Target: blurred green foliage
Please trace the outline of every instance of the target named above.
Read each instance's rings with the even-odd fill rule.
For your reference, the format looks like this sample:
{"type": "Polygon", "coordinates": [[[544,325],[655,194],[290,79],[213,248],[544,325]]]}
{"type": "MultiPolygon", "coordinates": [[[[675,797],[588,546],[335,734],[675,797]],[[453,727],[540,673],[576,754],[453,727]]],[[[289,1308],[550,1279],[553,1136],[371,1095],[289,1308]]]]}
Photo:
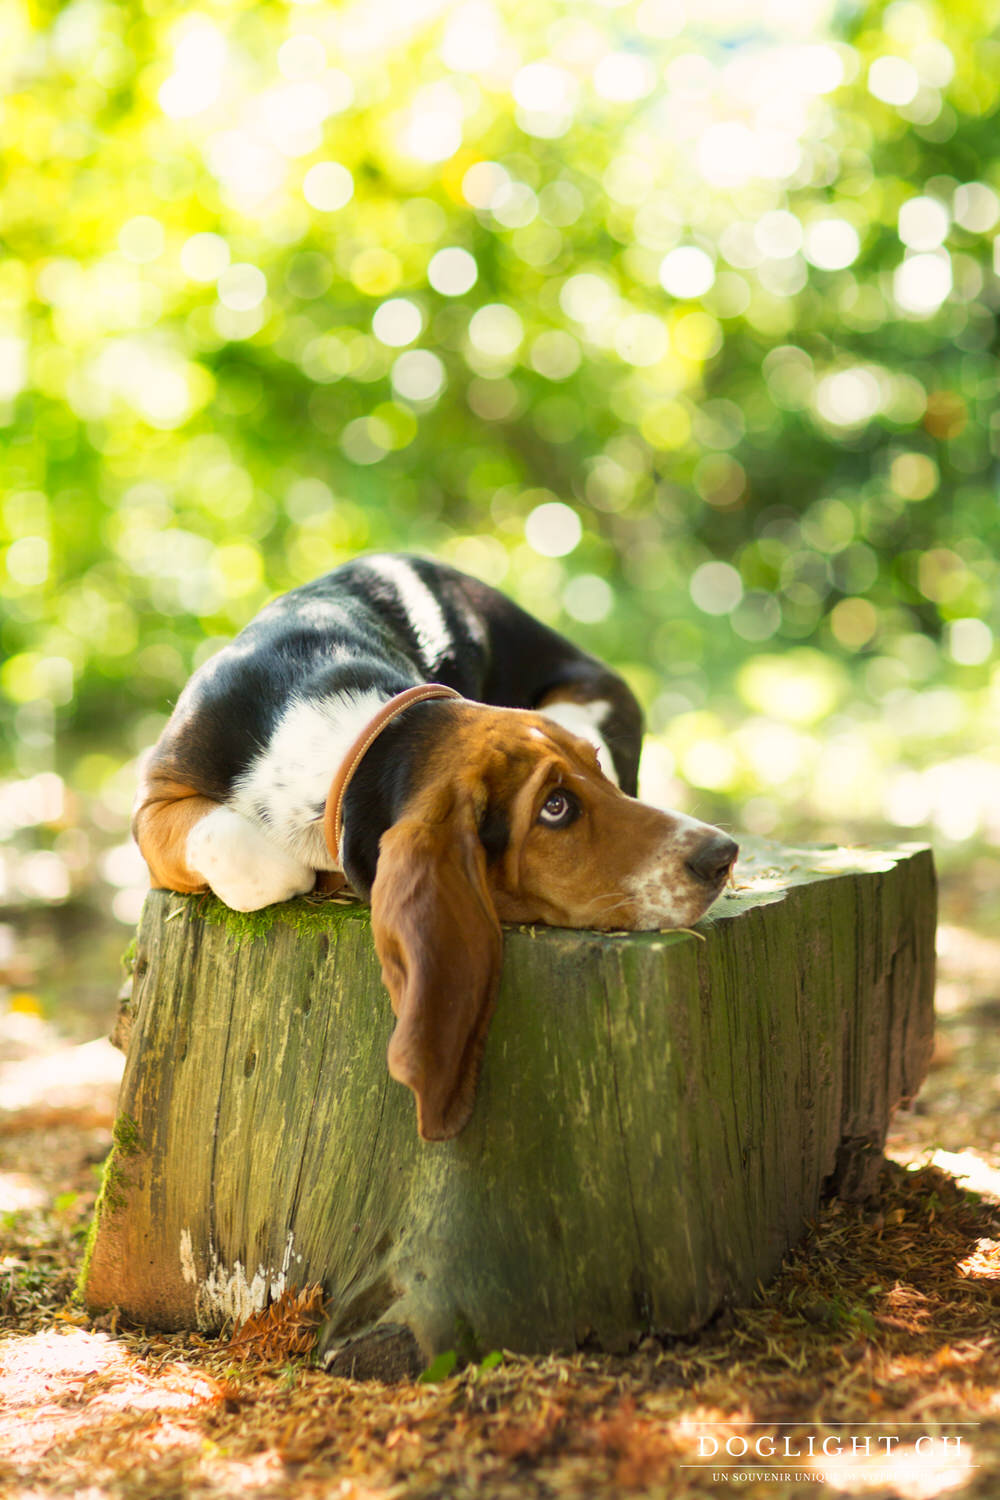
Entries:
{"type": "Polygon", "coordinates": [[[749,826],[771,832],[787,797],[940,830],[946,837],[1000,836],[998,616],[996,235],[1000,224],[1000,51],[993,2],[904,0],[836,9],[820,0],[508,4],[479,0],[179,4],[177,0],[12,0],[0,18],[3,156],[0,202],[0,699],[7,773],[56,772],[93,793],[153,736],[190,669],[272,595],[373,547],[432,551],[493,582],[630,674],[652,716],[652,769],[695,785],[701,811],[726,797],[749,826]]]}

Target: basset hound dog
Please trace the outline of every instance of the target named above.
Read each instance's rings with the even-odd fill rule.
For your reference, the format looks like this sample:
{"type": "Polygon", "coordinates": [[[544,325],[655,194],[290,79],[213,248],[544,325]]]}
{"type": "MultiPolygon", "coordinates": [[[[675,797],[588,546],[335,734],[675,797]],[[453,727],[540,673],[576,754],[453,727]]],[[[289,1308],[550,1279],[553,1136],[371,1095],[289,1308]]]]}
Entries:
{"type": "Polygon", "coordinates": [[[713,826],[636,801],[642,712],[623,679],[492,588],[441,563],[409,555],[373,555],[360,558],[276,599],[192,676],[142,770],[132,828],[155,885],[181,892],[213,891],[232,909],[248,911],[346,881],[371,904],[372,931],[397,1023],[388,1046],[389,1073],[415,1092],[419,1133],[426,1141],[452,1138],[468,1120],[501,968],[501,922],[632,930],[687,926],[702,916],[719,894],[737,857],[737,844],[713,826]]]}

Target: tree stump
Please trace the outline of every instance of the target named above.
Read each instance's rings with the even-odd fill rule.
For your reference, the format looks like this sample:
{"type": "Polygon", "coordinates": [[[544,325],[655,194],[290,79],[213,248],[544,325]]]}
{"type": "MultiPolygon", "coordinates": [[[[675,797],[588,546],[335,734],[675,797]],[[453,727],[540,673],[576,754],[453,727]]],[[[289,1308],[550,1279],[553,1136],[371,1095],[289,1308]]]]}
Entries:
{"type": "Polygon", "coordinates": [[[441,1352],[623,1350],[648,1332],[688,1333],[773,1273],[830,1186],[857,1198],[873,1190],[891,1110],[914,1095],[928,1066],[933,1026],[935,875],[927,848],[786,850],[756,843],[740,859],[738,884],[694,933],[601,934],[539,927],[506,930],[503,979],[471,1122],[457,1140],[429,1145],[417,1138],[412,1094],[389,1078],[384,1058],[393,1020],[373,949],[366,906],[305,900],[239,917],[212,898],[149,894],[134,957],[134,1020],[114,1140],[82,1282],[87,1306],[159,1327],[215,1330],[263,1309],[286,1289],[322,1283],[330,1311],[320,1341],[333,1370],[390,1377],[416,1373],[441,1352]]]}

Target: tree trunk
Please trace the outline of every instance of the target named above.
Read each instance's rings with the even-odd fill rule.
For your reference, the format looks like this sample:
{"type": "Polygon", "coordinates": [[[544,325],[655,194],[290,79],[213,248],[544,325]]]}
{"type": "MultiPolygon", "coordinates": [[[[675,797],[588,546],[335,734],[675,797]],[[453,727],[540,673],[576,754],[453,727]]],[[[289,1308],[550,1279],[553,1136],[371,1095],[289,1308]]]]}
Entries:
{"type": "Polygon", "coordinates": [[[335,1370],[391,1376],[416,1372],[443,1350],[473,1357],[499,1346],[531,1353],[592,1345],[619,1351],[647,1332],[689,1332],[773,1273],[830,1185],[857,1197],[873,1189],[891,1110],[915,1094],[927,1068],[933,1029],[935,878],[929,850],[784,850],[756,844],[741,859],[737,889],[695,933],[609,934],[535,927],[506,930],[504,974],[471,1123],[455,1141],[428,1145],[417,1137],[411,1093],[388,1078],[384,1057],[393,1019],[380,979],[365,906],[303,900],[240,917],[212,899],[151,892],[144,912],[134,964],[134,1021],[115,1134],[83,1281],[86,1304],[160,1327],[215,1329],[262,1309],[286,1288],[321,1282],[330,1301],[322,1343],[335,1370]]]}

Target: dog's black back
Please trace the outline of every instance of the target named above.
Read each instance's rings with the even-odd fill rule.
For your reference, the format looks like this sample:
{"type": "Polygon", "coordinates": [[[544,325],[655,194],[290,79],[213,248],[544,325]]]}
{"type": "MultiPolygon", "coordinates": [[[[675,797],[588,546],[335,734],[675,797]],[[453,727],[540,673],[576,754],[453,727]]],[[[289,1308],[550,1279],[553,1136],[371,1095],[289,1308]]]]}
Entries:
{"type": "Polygon", "coordinates": [[[642,716],[633,695],[618,675],[486,584],[440,562],[400,553],[359,558],[274,600],[238,636],[201,667],[187,684],[165,733],[176,774],[200,792],[222,801],[268,740],[293,698],[318,700],[335,694],[383,691],[387,697],[425,680],[441,682],[471,699],[503,707],[532,708],[558,689],[579,690],[581,700],[606,700],[609,708],[601,726],[623,790],[635,795],[642,716]]]}

